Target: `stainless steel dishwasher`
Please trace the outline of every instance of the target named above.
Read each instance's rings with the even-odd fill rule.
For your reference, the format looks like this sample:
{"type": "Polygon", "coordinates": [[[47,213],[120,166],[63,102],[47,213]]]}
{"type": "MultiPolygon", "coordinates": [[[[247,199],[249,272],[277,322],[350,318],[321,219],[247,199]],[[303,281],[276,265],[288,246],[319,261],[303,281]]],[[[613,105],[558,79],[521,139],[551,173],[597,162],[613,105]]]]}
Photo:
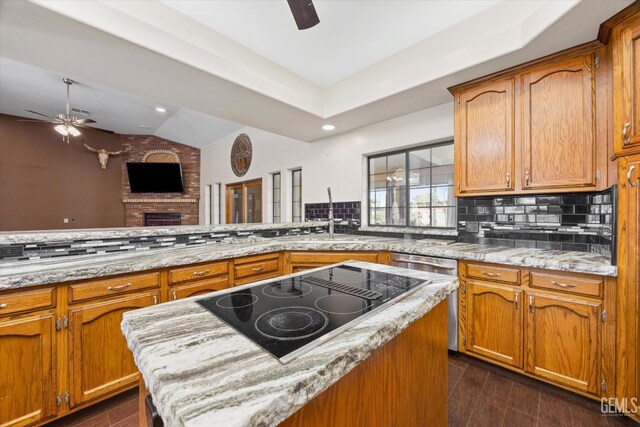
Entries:
{"type": "MultiPolygon", "coordinates": [[[[431,272],[453,276],[457,276],[457,260],[399,253],[391,253],[391,265],[393,266],[416,270],[431,272]]],[[[448,349],[458,351],[458,292],[457,290],[448,297],[448,349]]]]}

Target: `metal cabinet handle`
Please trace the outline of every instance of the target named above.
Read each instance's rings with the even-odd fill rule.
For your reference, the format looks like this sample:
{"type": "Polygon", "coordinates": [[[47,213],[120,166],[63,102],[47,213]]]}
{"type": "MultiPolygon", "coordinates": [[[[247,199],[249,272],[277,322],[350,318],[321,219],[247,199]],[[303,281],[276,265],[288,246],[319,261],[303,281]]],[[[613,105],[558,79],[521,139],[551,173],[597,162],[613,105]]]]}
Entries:
{"type": "Polygon", "coordinates": [[[7,308],[8,305],[6,303],[2,303],[1,305],[0,303],[0,309],[4,309],[7,308]]]}
{"type": "Polygon", "coordinates": [[[632,165],[629,169],[626,176],[629,183],[630,187],[635,187],[636,185],[632,180],[632,174],[635,169],[635,165],[632,165]]]}
{"type": "Polygon", "coordinates": [[[175,291],[173,291],[172,294],[172,298],[174,301],[177,300],[177,296],[175,291]]]}
{"type": "Polygon", "coordinates": [[[133,285],[131,283],[127,283],[127,284],[115,286],[112,287],[112,286],[107,287],[106,289],[110,291],[116,291],[125,289],[133,285]]]}
{"type": "Polygon", "coordinates": [[[511,187],[511,174],[509,171],[506,175],[506,187],[509,188],[511,187]]]}
{"type": "Polygon", "coordinates": [[[628,135],[628,130],[630,127],[631,123],[629,122],[628,122],[624,125],[622,134],[624,142],[624,145],[627,145],[631,143],[630,137],[628,135]]]}
{"type": "Polygon", "coordinates": [[[210,270],[204,270],[202,271],[198,271],[191,273],[195,276],[201,276],[210,273],[210,270]]]}
{"type": "Polygon", "coordinates": [[[253,271],[256,272],[264,270],[264,266],[259,266],[261,267],[255,267],[254,266],[253,271]]]}
{"type": "Polygon", "coordinates": [[[398,262],[409,263],[425,265],[448,270],[455,270],[456,268],[457,267],[452,267],[436,263],[426,262],[428,261],[414,260],[407,259],[401,258],[397,258],[399,259],[393,261],[398,262]]]}
{"type": "Polygon", "coordinates": [[[526,169],[525,172],[525,186],[528,186],[529,184],[530,177],[530,173],[529,169],[526,169]]]}
{"type": "Polygon", "coordinates": [[[534,298],[533,296],[529,296],[529,313],[533,313],[534,305],[534,298]]]}
{"type": "Polygon", "coordinates": [[[553,285],[564,288],[576,288],[576,285],[574,284],[567,284],[554,281],[549,282],[553,285]]]}
{"type": "Polygon", "coordinates": [[[155,294],[153,297],[153,302],[154,300],[153,304],[156,305],[158,304],[158,298],[155,294]]]}
{"type": "Polygon", "coordinates": [[[514,301],[515,309],[518,310],[519,308],[519,292],[515,292],[514,294],[515,298],[514,301]]]}
{"type": "Polygon", "coordinates": [[[481,273],[487,276],[494,277],[499,277],[500,275],[499,273],[495,273],[487,272],[484,271],[481,273]]]}

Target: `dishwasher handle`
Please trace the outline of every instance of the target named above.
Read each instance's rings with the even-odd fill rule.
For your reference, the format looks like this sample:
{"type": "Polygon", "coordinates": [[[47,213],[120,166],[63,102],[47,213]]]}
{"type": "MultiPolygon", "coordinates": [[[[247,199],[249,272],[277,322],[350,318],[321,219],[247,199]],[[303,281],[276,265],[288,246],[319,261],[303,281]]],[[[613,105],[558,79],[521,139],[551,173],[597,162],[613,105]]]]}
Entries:
{"type": "Polygon", "coordinates": [[[396,259],[392,260],[392,262],[398,262],[409,263],[425,265],[448,270],[455,270],[456,268],[457,267],[453,267],[431,262],[419,260],[413,260],[401,258],[396,259]]]}

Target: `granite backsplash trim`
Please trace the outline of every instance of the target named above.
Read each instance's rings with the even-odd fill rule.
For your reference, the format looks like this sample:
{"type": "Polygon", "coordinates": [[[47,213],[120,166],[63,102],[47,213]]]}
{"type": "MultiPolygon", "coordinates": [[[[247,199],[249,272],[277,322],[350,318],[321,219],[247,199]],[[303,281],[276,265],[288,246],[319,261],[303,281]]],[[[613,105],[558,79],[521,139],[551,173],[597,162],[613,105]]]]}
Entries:
{"type": "MultiPolygon", "coordinates": [[[[361,201],[352,201],[350,202],[339,202],[333,203],[333,209],[335,224],[335,232],[340,233],[351,233],[355,231],[360,227],[361,221],[361,201]]],[[[312,203],[310,204],[305,204],[305,220],[309,221],[328,220],[329,214],[329,203],[312,203]]]]}
{"type": "Polygon", "coordinates": [[[305,227],[289,229],[277,229],[246,231],[234,231],[203,233],[183,234],[168,236],[156,236],[85,240],[81,240],[54,242],[40,242],[24,244],[0,245],[0,261],[17,261],[80,255],[103,254],[130,251],[141,251],[173,247],[177,248],[205,244],[217,244],[232,243],[244,239],[303,235],[325,233],[327,229],[326,225],[316,227],[305,227]]]}
{"type": "Polygon", "coordinates": [[[595,193],[574,193],[555,195],[509,196],[458,198],[458,242],[474,243],[513,247],[520,247],[601,253],[611,257],[615,264],[616,186],[610,189],[595,193]]]}

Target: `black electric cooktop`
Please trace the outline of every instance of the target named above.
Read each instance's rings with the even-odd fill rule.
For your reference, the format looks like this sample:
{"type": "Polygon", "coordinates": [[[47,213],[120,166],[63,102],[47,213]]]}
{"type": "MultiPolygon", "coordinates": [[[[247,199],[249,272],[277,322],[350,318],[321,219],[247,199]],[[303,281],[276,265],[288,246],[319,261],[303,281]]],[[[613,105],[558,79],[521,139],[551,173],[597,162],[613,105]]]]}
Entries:
{"type": "Polygon", "coordinates": [[[388,305],[394,299],[416,288],[424,280],[345,265],[340,265],[294,277],[201,299],[196,302],[270,353],[282,363],[286,363],[361,321],[388,305]]]}

